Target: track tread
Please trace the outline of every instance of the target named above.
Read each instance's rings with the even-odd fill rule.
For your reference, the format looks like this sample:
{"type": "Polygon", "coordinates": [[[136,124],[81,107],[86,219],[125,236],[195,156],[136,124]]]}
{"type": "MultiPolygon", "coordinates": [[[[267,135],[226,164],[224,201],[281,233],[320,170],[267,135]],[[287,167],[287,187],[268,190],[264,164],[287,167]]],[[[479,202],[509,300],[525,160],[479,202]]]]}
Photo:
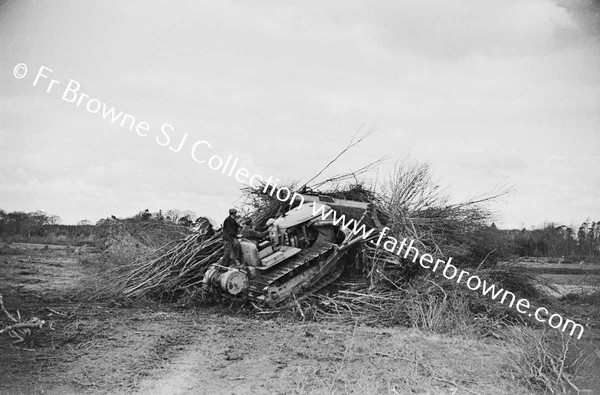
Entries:
{"type": "Polygon", "coordinates": [[[273,269],[259,274],[253,279],[249,288],[249,293],[257,298],[264,294],[265,289],[269,286],[274,283],[280,278],[299,267],[308,263],[314,259],[319,257],[336,247],[334,243],[324,242],[317,242],[311,247],[305,249],[288,260],[276,265],[273,269]]]}

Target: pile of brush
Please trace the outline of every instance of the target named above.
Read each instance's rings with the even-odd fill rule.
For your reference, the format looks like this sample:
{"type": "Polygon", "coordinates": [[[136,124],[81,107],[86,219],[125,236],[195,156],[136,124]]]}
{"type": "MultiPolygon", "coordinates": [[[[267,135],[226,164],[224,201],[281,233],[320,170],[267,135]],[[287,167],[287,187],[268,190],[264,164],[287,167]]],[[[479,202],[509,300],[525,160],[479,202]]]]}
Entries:
{"type": "MultiPolygon", "coordinates": [[[[349,266],[351,270],[332,293],[309,296],[295,305],[303,318],[311,311],[315,319],[336,319],[353,322],[359,319],[362,323],[376,325],[406,325],[444,333],[476,333],[484,335],[498,336],[495,328],[505,323],[523,320],[515,311],[481,294],[422,268],[417,264],[389,252],[366,242],[349,266]]],[[[447,199],[433,182],[427,165],[399,165],[377,193],[371,191],[370,199],[375,200],[380,221],[390,229],[387,235],[400,239],[413,240],[420,253],[426,253],[445,261],[452,256],[454,266],[469,271],[522,297],[533,299],[538,296],[537,279],[518,267],[500,262],[507,259],[505,240],[500,231],[489,225],[491,216],[484,203],[504,195],[502,191],[459,204],[449,204],[447,199]]],[[[335,192],[342,198],[356,194],[355,189],[335,192]]]]}
{"type": "Polygon", "coordinates": [[[117,284],[116,291],[127,297],[136,297],[145,296],[163,299],[171,299],[179,294],[183,290],[200,285],[204,273],[209,266],[217,261],[222,256],[223,250],[220,231],[209,238],[204,238],[198,234],[189,236],[183,239],[172,242],[139,258],[126,268],[126,272],[117,284]]]}
{"type": "MultiPolygon", "coordinates": [[[[428,165],[398,165],[387,180],[375,187],[367,187],[357,181],[357,176],[374,168],[381,161],[376,161],[352,173],[345,174],[310,184],[316,178],[343,153],[363,139],[354,140],[320,172],[299,188],[289,185],[290,190],[302,193],[311,192],[338,198],[373,203],[377,213],[376,227],[388,226],[387,236],[414,240],[414,246],[422,253],[429,253],[436,259],[445,259],[452,256],[457,267],[474,269],[479,274],[485,274],[488,280],[496,282],[523,298],[532,296],[532,278],[514,274],[513,269],[497,266],[498,260],[506,258],[501,233],[489,226],[490,214],[482,205],[505,194],[506,190],[459,204],[450,204],[439,186],[433,183],[428,165]],[[323,191],[325,185],[329,185],[329,190],[323,191]]],[[[336,293],[298,299],[294,303],[304,318],[306,309],[321,317],[360,318],[366,323],[392,325],[406,322],[420,327],[440,331],[462,330],[457,314],[447,314],[453,311],[468,317],[472,323],[503,317],[504,313],[492,303],[485,302],[472,291],[457,289],[401,257],[368,243],[363,243],[347,254],[346,272],[334,288],[336,293]]],[[[217,262],[223,252],[220,231],[206,239],[199,235],[188,235],[137,258],[124,270],[120,268],[116,289],[122,295],[129,297],[149,297],[171,300],[199,289],[204,273],[210,265],[217,262]]],[[[251,218],[258,229],[262,229],[268,219],[284,213],[289,206],[259,189],[246,188],[243,192],[246,199],[247,216],[251,218]]]]}
{"type": "MultiPolygon", "coordinates": [[[[173,300],[185,293],[191,292],[200,287],[205,272],[209,266],[219,261],[223,254],[222,232],[218,230],[210,238],[200,234],[192,234],[176,239],[161,247],[135,258],[130,264],[115,269],[111,276],[117,279],[116,284],[111,285],[112,291],[127,297],[149,297],[164,300],[173,300]]],[[[265,199],[261,206],[251,217],[260,226],[264,225],[268,219],[277,215],[282,209],[283,204],[277,200],[265,199]]]]}
{"type": "Polygon", "coordinates": [[[147,251],[159,248],[171,241],[190,234],[191,232],[190,228],[174,224],[170,222],[152,219],[150,220],[142,220],[136,217],[124,219],[108,219],[102,220],[100,226],[106,227],[108,235],[105,242],[105,250],[114,253],[121,253],[128,250],[135,249],[138,251],[147,251]]]}

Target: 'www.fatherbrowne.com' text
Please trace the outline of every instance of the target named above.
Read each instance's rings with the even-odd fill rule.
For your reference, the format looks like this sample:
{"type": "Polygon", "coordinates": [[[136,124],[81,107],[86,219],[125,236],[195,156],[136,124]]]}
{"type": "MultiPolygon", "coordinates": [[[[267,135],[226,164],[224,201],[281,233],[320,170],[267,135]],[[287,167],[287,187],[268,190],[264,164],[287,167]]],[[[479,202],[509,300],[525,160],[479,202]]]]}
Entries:
{"type": "MultiPolygon", "coordinates": [[[[359,236],[366,240],[387,251],[405,259],[412,259],[413,264],[419,261],[419,265],[436,273],[440,272],[447,279],[466,285],[470,290],[475,291],[481,290],[482,294],[503,304],[507,302],[510,309],[514,306],[519,313],[534,318],[539,322],[545,322],[551,327],[565,332],[570,329],[569,335],[573,336],[578,331],[577,338],[580,339],[584,331],[584,327],[569,319],[565,319],[559,314],[549,315],[549,311],[543,307],[536,308],[532,306],[528,299],[522,298],[518,300],[515,294],[483,279],[451,264],[453,258],[449,257],[446,262],[442,259],[435,259],[432,255],[427,253],[421,254],[415,246],[415,240],[404,238],[400,241],[396,238],[386,234],[390,231],[390,227],[385,227],[377,234],[374,228],[369,229],[365,224],[361,224],[354,219],[349,219],[324,205],[316,203],[313,206],[313,215],[320,215],[322,220],[331,220],[333,224],[348,230],[355,236],[359,236]]],[[[295,199],[300,202],[300,206],[304,204],[304,200],[300,194],[293,194],[285,187],[278,188],[274,185],[266,184],[263,191],[283,201],[288,200],[292,203],[295,199]],[[282,195],[280,191],[286,191],[282,195]],[[280,198],[286,196],[285,200],[280,198]]]]}

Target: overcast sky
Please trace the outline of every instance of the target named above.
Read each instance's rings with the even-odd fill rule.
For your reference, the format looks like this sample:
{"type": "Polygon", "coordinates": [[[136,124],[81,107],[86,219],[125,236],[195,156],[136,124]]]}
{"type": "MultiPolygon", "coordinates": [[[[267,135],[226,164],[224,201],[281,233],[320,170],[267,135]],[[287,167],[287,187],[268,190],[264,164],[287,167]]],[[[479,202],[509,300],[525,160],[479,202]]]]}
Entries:
{"type": "Polygon", "coordinates": [[[197,146],[197,159],[231,155],[252,174],[304,182],[333,158],[359,128],[374,129],[375,133],[340,160],[326,176],[355,169],[385,155],[390,158],[377,174],[382,177],[397,160],[430,162],[435,177],[455,202],[488,192],[501,182],[514,185],[516,192],[491,207],[501,228],[538,225],[547,220],[568,224],[600,219],[600,23],[598,2],[584,1],[447,1],[377,2],[339,1],[317,2],[233,1],[159,2],[91,1],[0,1],[0,209],[26,211],[42,209],[61,216],[65,224],[87,219],[94,221],[110,215],[129,216],[143,209],[189,209],[222,221],[228,208],[238,202],[240,182],[193,160],[191,153],[195,141],[206,141],[197,146]],[[80,84],[79,92],[148,123],[150,130],[131,131],[86,109],[87,97],[78,106],[62,96],[71,78],[80,84]],[[23,62],[29,70],[21,80],[14,77],[14,67],[23,62]],[[160,129],[163,124],[171,124],[169,145],[160,129]],[[33,86],[40,65],[50,69],[46,74],[33,86]],[[52,78],[60,82],[46,92],[52,78]],[[176,150],[187,133],[182,149],[176,150]]]}

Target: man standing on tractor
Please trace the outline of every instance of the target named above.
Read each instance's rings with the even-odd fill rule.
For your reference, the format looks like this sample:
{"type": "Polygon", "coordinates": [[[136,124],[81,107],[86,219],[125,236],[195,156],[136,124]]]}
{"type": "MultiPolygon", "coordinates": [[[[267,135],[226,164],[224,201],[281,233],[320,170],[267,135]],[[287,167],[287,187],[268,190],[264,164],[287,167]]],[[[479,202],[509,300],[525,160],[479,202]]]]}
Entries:
{"type": "Polygon", "coordinates": [[[222,234],[224,250],[223,256],[220,263],[223,266],[230,266],[232,260],[234,260],[237,268],[242,268],[244,265],[241,260],[241,247],[238,238],[238,234],[240,227],[236,220],[237,210],[233,208],[229,210],[229,215],[223,222],[222,234]]]}

